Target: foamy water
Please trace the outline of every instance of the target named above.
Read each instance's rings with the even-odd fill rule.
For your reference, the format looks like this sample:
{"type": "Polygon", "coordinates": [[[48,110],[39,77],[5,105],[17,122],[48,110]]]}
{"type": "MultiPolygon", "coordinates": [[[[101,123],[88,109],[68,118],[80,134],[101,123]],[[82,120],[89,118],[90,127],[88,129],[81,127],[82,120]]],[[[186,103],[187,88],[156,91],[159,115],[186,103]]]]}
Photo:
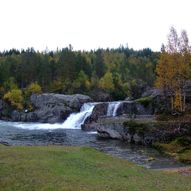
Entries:
{"type": "Polygon", "coordinates": [[[56,123],[52,124],[48,123],[38,123],[30,122],[32,123],[26,122],[10,122],[0,121],[1,124],[7,126],[5,125],[10,125],[17,128],[32,130],[44,130],[65,129],[81,129],[81,125],[85,122],[86,118],[90,116],[92,112],[95,105],[95,103],[85,103],[81,108],[80,112],[76,113],[72,113],[64,122],[65,123],[56,123]]]}

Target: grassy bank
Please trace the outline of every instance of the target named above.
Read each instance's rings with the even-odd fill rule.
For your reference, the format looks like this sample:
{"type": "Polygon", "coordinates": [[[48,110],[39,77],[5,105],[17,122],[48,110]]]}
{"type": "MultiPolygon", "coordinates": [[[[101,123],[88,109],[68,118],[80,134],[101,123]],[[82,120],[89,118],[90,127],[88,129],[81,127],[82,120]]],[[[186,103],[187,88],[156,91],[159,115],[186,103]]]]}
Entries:
{"type": "Polygon", "coordinates": [[[191,164],[191,137],[188,137],[184,136],[186,137],[181,137],[177,138],[174,140],[168,143],[155,143],[154,146],[156,148],[160,151],[167,154],[172,156],[176,158],[178,160],[185,163],[190,164],[191,164]]]}
{"type": "Polygon", "coordinates": [[[191,177],[188,177],[173,173],[150,170],[140,167],[121,159],[114,158],[91,148],[69,147],[50,146],[44,147],[12,147],[0,146],[0,191],[31,191],[29,190],[37,191],[72,191],[70,190],[79,191],[83,190],[90,191],[92,190],[97,191],[111,190],[118,191],[142,191],[140,190],[149,191],[182,191],[189,191],[191,187],[191,177]]]}

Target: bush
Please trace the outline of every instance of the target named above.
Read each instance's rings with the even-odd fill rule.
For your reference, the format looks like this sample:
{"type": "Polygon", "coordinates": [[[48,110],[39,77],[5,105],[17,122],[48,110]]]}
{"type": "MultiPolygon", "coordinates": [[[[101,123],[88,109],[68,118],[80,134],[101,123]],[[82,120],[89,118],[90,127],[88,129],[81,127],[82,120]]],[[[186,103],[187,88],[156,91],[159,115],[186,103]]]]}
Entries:
{"type": "Polygon", "coordinates": [[[122,124],[126,127],[128,127],[128,130],[130,134],[134,134],[137,133],[139,135],[144,135],[145,131],[149,130],[148,129],[147,125],[143,123],[132,121],[134,120],[129,120],[131,121],[127,121],[122,124]]]}
{"type": "Polygon", "coordinates": [[[145,98],[141,98],[136,100],[137,102],[138,103],[139,103],[145,107],[149,106],[150,102],[151,104],[153,99],[152,97],[143,97],[145,98]]]}
{"type": "Polygon", "coordinates": [[[29,96],[35,93],[36,94],[38,94],[42,92],[41,86],[36,82],[32,83],[28,86],[27,87],[25,91],[25,93],[28,97],[29,96]]]}
{"type": "Polygon", "coordinates": [[[62,82],[58,80],[54,80],[54,81],[50,83],[49,88],[49,92],[54,93],[61,93],[63,90],[63,83],[62,82]]]}
{"type": "Polygon", "coordinates": [[[22,91],[18,89],[14,89],[9,91],[4,95],[3,99],[11,104],[11,106],[15,107],[16,109],[21,110],[23,109],[23,100],[22,91]]]}

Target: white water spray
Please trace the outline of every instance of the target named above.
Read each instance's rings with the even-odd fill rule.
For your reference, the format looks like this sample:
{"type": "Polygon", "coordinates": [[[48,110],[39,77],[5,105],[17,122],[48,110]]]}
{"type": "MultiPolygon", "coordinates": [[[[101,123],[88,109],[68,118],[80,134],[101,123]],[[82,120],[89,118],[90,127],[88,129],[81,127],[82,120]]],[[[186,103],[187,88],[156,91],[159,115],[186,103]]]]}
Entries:
{"type": "Polygon", "coordinates": [[[63,124],[63,128],[76,129],[80,129],[82,124],[84,124],[85,121],[91,114],[95,105],[95,103],[85,103],[81,108],[80,112],[78,113],[74,113],[69,116],[63,124]]]}
{"type": "Polygon", "coordinates": [[[117,115],[117,111],[121,103],[122,102],[110,102],[108,105],[107,112],[107,116],[113,116],[113,117],[117,115]]]}
{"type": "Polygon", "coordinates": [[[53,124],[45,123],[31,123],[15,122],[11,122],[11,125],[18,128],[32,130],[45,129],[43,130],[47,129],[51,130],[56,129],[81,129],[81,126],[85,121],[91,114],[95,105],[97,105],[94,103],[86,103],[82,105],[80,112],[76,113],[72,113],[64,122],[65,123],[57,123],[53,124]]]}

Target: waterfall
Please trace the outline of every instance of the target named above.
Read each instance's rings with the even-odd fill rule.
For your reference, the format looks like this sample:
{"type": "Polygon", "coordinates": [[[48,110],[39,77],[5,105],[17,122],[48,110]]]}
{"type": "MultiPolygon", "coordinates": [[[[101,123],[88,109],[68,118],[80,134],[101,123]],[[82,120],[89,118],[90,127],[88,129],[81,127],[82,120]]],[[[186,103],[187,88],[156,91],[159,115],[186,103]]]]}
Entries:
{"type": "Polygon", "coordinates": [[[107,115],[108,116],[116,116],[117,115],[117,111],[119,107],[119,105],[122,103],[120,102],[111,102],[108,104],[107,115]]]}
{"type": "Polygon", "coordinates": [[[95,105],[95,103],[87,103],[83,104],[79,113],[74,113],[69,116],[63,124],[62,126],[63,126],[62,128],[79,129],[80,129],[82,124],[85,122],[86,118],[90,116],[92,112],[95,105]]]}
{"type": "MultiPolygon", "coordinates": [[[[18,128],[31,130],[46,129],[52,130],[53,129],[81,129],[81,125],[85,122],[86,118],[90,116],[96,103],[84,103],[81,108],[80,112],[76,113],[69,114],[71,115],[62,123],[51,124],[47,123],[32,123],[14,122],[10,122],[12,125],[13,126],[18,128]]],[[[7,121],[6,123],[8,123],[7,121]]]]}

